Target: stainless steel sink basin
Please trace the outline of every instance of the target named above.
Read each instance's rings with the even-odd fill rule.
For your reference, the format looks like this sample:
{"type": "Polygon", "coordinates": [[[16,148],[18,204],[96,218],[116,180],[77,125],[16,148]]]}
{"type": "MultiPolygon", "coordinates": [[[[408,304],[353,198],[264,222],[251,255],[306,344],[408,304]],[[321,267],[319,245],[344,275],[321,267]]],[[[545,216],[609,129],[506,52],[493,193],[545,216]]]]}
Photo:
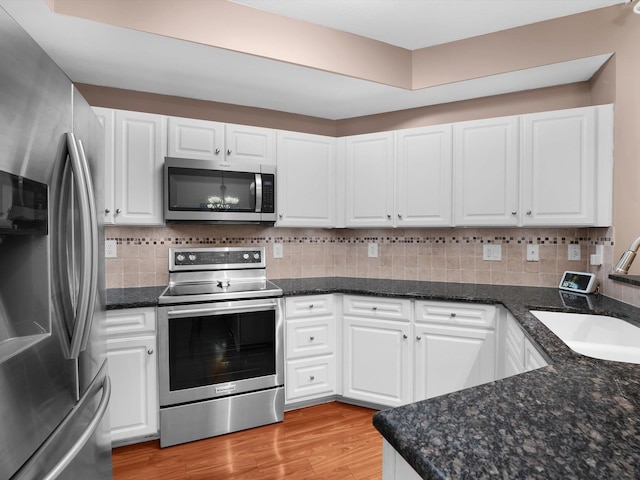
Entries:
{"type": "Polygon", "coordinates": [[[570,348],[577,353],[594,358],[615,361],[640,364],[640,328],[623,320],[607,316],[558,312],[536,311],[530,312],[546,326],[570,348]]]}

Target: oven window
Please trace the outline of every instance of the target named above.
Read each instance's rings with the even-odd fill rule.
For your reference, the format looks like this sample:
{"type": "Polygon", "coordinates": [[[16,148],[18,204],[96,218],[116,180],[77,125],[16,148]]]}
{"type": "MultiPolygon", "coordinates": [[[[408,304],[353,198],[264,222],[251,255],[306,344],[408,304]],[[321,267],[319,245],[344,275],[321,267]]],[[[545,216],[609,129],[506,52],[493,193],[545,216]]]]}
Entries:
{"type": "Polygon", "coordinates": [[[275,311],[258,312],[173,319],[169,319],[169,353],[170,387],[171,391],[231,382],[257,377],[276,374],[276,356],[275,311]]]}
{"type": "Polygon", "coordinates": [[[256,195],[255,174],[251,173],[177,168],[169,168],[168,208],[172,211],[216,211],[249,212],[255,211],[256,203],[256,195]]]}

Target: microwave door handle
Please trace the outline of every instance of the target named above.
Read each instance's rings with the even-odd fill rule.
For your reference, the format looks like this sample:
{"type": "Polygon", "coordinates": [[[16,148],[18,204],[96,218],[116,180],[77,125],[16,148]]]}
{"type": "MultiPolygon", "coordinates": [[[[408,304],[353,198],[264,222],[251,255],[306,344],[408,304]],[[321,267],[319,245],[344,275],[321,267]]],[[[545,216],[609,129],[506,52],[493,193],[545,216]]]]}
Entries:
{"type": "Polygon", "coordinates": [[[262,210],[262,198],[263,194],[262,181],[262,177],[260,173],[256,173],[258,174],[255,174],[256,196],[256,207],[255,211],[259,214],[262,210]]]}
{"type": "Polygon", "coordinates": [[[80,351],[86,350],[92,325],[93,315],[95,307],[98,283],[98,273],[99,249],[98,228],[97,211],[92,179],[83,143],[80,139],[77,139],[78,151],[85,180],[85,184],[89,210],[89,216],[90,220],[89,227],[89,232],[91,239],[90,260],[91,270],[89,278],[90,282],[87,313],[87,318],[82,336],[80,351]]]}
{"type": "Polygon", "coordinates": [[[73,175],[77,191],[77,202],[80,220],[80,276],[78,280],[78,297],[75,318],[71,336],[70,353],[70,359],[78,358],[81,348],[89,311],[89,294],[91,278],[92,254],[92,238],[90,225],[91,221],[86,183],[76,140],[74,133],[67,133],[67,142],[73,175]]]}

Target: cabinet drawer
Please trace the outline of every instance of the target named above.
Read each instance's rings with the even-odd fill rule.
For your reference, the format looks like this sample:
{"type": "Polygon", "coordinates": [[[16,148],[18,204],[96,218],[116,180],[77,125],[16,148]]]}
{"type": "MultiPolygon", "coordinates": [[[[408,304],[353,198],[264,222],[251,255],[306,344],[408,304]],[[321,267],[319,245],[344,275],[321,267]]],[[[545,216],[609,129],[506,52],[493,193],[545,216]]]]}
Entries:
{"type": "Polygon", "coordinates": [[[379,318],[408,321],[410,320],[410,300],[406,300],[390,298],[386,298],[359,296],[343,296],[343,311],[344,315],[355,315],[368,318],[379,318]]]}
{"type": "Polygon", "coordinates": [[[336,393],[336,385],[335,374],[336,370],[335,355],[316,357],[310,359],[287,361],[286,368],[285,388],[287,401],[296,400],[312,397],[329,395],[336,393]]]}
{"type": "Polygon", "coordinates": [[[335,312],[335,306],[334,295],[317,295],[311,296],[289,297],[285,298],[285,306],[286,318],[311,317],[326,315],[333,315],[335,312]]]}
{"type": "Polygon", "coordinates": [[[298,358],[316,355],[326,355],[334,352],[335,336],[335,321],[333,315],[324,317],[309,319],[287,319],[286,324],[286,359],[298,358]]]}
{"type": "Polygon", "coordinates": [[[117,310],[110,310],[106,312],[106,331],[108,336],[135,335],[145,333],[155,333],[156,329],[156,322],[155,307],[145,307],[143,308],[137,308],[117,310]]]}
{"type": "Polygon", "coordinates": [[[423,322],[442,323],[452,325],[461,325],[491,328],[495,327],[496,307],[491,305],[444,302],[428,301],[415,301],[415,307],[416,311],[415,316],[416,321],[423,322]]]}

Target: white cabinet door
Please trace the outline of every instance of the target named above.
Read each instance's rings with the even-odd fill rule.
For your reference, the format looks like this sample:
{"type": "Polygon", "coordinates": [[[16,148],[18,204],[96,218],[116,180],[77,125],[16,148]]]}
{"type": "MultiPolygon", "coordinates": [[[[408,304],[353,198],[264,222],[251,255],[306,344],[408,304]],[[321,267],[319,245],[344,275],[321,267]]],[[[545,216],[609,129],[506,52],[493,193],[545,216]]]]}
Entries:
{"type": "Polygon", "coordinates": [[[514,226],[518,224],[519,173],[518,134],[519,117],[513,116],[459,123],[454,124],[453,145],[454,169],[454,224],[462,226],[514,226]]]}
{"type": "Polygon", "coordinates": [[[409,343],[410,323],[387,320],[378,320],[346,316],[343,318],[344,332],[344,366],[344,381],[343,396],[350,398],[388,406],[398,406],[411,401],[410,360],[411,351],[409,343]]]}
{"type": "Polygon", "coordinates": [[[416,401],[433,397],[489,382],[495,379],[495,331],[487,329],[459,327],[431,324],[415,324],[415,360],[414,364],[415,374],[415,390],[414,397],[416,401]]]}
{"type": "Polygon", "coordinates": [[[225,144],[224,134],[225,130],[223,123],[179,117],[169,117],[168,122],[168,156],[171,157],[217,161],[223,160],[225,156],[224,150],[225,144]]]}
{"type": "Polygon", "coordinates": [[[276,139],[275,130],[265,128],[241,125],[227,124],[225,127],[225,156],[224,163],[220,163],[219,166],[233,169],[234,165],[250,163],[260,165],[276,165],[276,139]]]}
{"type": "Polygon", "coordinates": [[[555,225],[594,225],[596,189],[595,176],[596,134],[595,111],[593,107],[581,108],[525,115],[522,118],[523,214],[523,225],[528,226],[555,225]]]}
{"type": "Polygon", "coordinates": [[[396,143],[397,152],[396,159],[395,194],[395,221],[397,226],[451,226],[452,141],[452,125],[441,126],[401,130],[397,132],[396,143]]]}
{"type": "Polygon", "coordinates": [[[127,338],[111,338],[107,340],[107,355],[109,362],[109,373],[112,384],[112,394],[110,402],[111,432],[112,442],[118,442],[151,435],[156,435],[158,431],[158,408],[156,349],[156,339],[155,335],[127,338]]]}
{"type": "Polygon", "coordinates": [[[166,117],[152,114],[116,110],[115,115],[115,156],[114,224],[151,225],[159,225],[163,223],[162,202],[162,168],[166,151],[166,117]]]}
{"type": "Polygon", "coordinates": [[[115,172],[115,161],[114,157],[115,137],[115,111],[111,109],[99,107],[92,107],[97,116],[103,129],[104,135],[105,160],[104,177],[104,190],[105,200],[104,221],[105,225],[112,225],[114,222],[115,201],[114,196],[115,182],[114,184],[115,172]]]}
{"type": "Polygon", "coordinates": [[[539,352],[526,337],[524,340],[524,371],[526,372],[547,366],[548,364],[544,358],[539,352]]]}
{"type": "Polygon", "coordinates": [[[383,132],[349,137],[345,140],[346,184],[345,193],[346,203],[345,223],[347,227],[393,226],[393,213],[394,209],[393,200],[393,132],[383,132]]]}
{"type": "Polygon", "coordinates": [[[336,226],[336,138],[283,131],[277,131],[277,195],[278,215],[277,226],[290,227],[312,227],[327,228],[336,226]]]}
{"type": "Polygon", "coordinates": [[[524,334],[511,314],[507,314],[505,318],[505,323],[504,328],[500,329],[504,332],[504,355],[499,357],[503,363],[499,369],[499,377],[503,378],[519,374],[524,372],[524,334]]]}
{"type": "Polygon", "coordinates": [[[295,401],[310,400],[316,398],[325,397],[336,393],[336,359],[335,355],[329,355],[325,356],[317,356],[296,360],[286,361],[286,378],[285,382],[286,404],[295,401]]]}

